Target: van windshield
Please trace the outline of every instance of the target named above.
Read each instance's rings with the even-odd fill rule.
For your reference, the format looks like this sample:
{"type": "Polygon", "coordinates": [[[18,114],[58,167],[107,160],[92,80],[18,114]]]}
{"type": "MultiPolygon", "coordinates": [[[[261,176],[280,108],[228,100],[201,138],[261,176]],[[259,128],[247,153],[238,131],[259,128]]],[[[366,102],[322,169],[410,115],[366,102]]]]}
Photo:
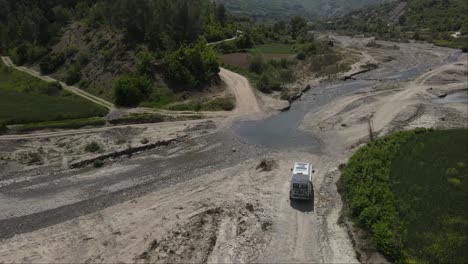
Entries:
{"type": "Polygon", "coordinates": [[[306,184],[304,184],[294,183],[293,186],[294,189],[308,189],[308,185],[306,184]]]}

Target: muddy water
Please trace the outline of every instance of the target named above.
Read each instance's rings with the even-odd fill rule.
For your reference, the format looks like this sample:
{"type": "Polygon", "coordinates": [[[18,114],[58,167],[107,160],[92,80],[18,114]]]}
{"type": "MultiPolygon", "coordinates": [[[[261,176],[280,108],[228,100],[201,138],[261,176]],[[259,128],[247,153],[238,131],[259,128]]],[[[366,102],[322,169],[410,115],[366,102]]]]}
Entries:
{"type": "Polygon", "coordinates": [[[463,92],[459,92],[452,94],[445,96],[447,97],[441,98],[437,98],[432,101],[437,104],[442,104],[459,103],[468,104],[468,91],[461,91],[463,92]]]}
{"type": "MultiPolygon", "coordinates": [[[[320,152],[320,141],[310,133],[298,129],[306,114],[316,112],[324,105],[340,97],[352,94],[358,92],[370,91],[372,87],[378,80],[385,81],[404,81],[411,80],[430,70],[433,67],[457,61],[463,53],[457,50],[438,63],[428,64],[419,64],[407,69],[389,70],[379,73],[372,71],[359,75],[354,76],[356,79],[352,81],[338,81],[333,83],[327,82],[314,87],[308,92],[298,101],[294,103],[289,111],[280,113],[267,119],[255,121],[239,122],[234,125],[232,131],[236,137],[249,143],[262,146],[269,148],[283,150],[297,150],[318,153],[320,152]]],[[[447,97],[448,100],[462,100],[457,97],[457,99],[447,97]]]]}
{"type": "Polygon", "coordinates": [[[292,149],[316,153],[320,152],[320,141],[311,134],[298,129],[306,114],[318,111],[322,106],[339,97],[351,94],[364,89],[370,89],[374,82],[368,81],[357,80],[355,81],[333,83],[325,83],[318,86],[314,87],[299,100],[294,103],[289,111],[283,112],[266,119],[257,121],[240,122],[235,124],[233,128],[233,133],[241,139],[250,143],[270,148],[285,150],[292,149]]]}

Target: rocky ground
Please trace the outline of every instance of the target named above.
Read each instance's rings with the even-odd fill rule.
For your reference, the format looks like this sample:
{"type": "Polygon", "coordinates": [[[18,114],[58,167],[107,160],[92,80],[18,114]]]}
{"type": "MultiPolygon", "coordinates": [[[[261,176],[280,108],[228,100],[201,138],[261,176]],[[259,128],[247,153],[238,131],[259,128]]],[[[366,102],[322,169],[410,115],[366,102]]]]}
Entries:
{"type": "MultiPolygon", "coordinates": [[[[152,125],[133,125],[73,135],[56,135],[12,139],[0,137],[0,263],[21,262],[73,263],[77,262],[108,263],[226,262],[329,263],[381,262],[386,260],[374,252],[372,244],[363,239],[365,235],[342,216],[342,202],[335,185],[340,175],[339,168],[358,146],[370,140],[369,125],[376,137],[394,130],[422,127],[446,128],[467,126],[467,105],[459,103],[442,103],[432,100],[457,92],[466,92],[467,57],[456,51],[421,43],[398,44],[382,42],[380,48],[366,47],[369,40],[334,36],[345,48],[362,53],[361,64],[352,66],[354,73],[359,72],[369,61],[378,65],[376,70],[356,75],[346,81],[339,80],[317,83],[286,112],[272,116],[269,112],[255,113],[246,111],[232,119],[228,118],[152,125]],[[315,165],[314,198],[310,203],[290,201],[288,197],[290,169],[295,161],[307,161],[315,165]],[[121,153],[114,157],[105,157],[102,168],[95,168],[93,163],[71,169],[69,165],[110,153],[121,153]],[[260,134],[275,140],[266,140],[243,133],[244,119],[258,120],[248,123],[258,131],[271,131],[260,134]],[[88,153],[83,149],[91,140],[103,145],[99,153],[88,153]],[[143,151],[128,152],[128,147],[137,148],[152,144],[156,146],[143,151]],[[299,139],[316,146],[301,146],[292,137],[299,139]],[[400,49],[389,48],[396,44],[400,49]]],[[[259,105],[265,109],[277,109],[278,103],[262,96],[259,105]]]]}

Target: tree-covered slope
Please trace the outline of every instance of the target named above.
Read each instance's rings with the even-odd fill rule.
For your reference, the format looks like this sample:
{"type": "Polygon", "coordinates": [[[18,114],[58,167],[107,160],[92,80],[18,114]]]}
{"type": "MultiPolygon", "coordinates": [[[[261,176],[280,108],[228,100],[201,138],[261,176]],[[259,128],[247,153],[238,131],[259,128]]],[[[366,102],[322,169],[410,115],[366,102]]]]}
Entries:
{"type": "Polygon", "coordinates": [[[98,96],[111,100],[123,106],[136,106],[146,100],[160,100],[158,95],[161,90],[168,90],[188,92],[199,91],[217,79],[219,67],[215,51],[205,43],[233,37],[235,28],[223,5],[218,5],[210,0],[47,0],[40,1],[30,0],[0,0],[0,54],[9,55],[17,65],[26,64],[71,85],[76,85],[98,96]]]}
{"type": "Polygon", "coordinates": [[[468,3],[464,0],[407,0],[387,4],[377,7],[369,8],[356,11],[348,15],[329,21],[324,21],[321,28],[369,33],[383,38],[398,39],[403,39],[412,38],[418,40],[425,40],[434,42],[434,43],[463,49],[467,49],[468,19],[468,3]],[[455,38],[451,36],[454,32],[461,31],[462,38],[455,38]]]}
{"type": "Polygon", "coordinates": [[[342,15],[361,8],[369,6],[381,4],[392,0],[218,0],[218,2],[225,4],[228,10],[235,13],[248,15],[260,19],[272,20],[287,19],[296,15],[300,15],[312,19],[312,18],[327,17],[342,15]]]}

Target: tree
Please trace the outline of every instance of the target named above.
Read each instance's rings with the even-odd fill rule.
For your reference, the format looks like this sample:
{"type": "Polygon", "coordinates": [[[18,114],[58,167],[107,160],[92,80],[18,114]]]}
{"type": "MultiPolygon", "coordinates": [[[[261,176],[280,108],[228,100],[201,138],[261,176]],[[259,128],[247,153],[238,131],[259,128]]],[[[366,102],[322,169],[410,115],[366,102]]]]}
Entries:
{"type": "Polygon", "coordinates": [[[70,66],[67,71],[65,81],[67,85],[73,85],[80,81],[82,74],[81,73],[76,66],[70,66]]]}
{"type": "Polygon", "coordinates": [[[242,36],[237,40],[236,44],[239,49],[249,49],[253,47],[254,45],[254,43],[252,39],[251,34],[250,32],[244,32],[242,36]]]}
{"type": "Polygon", "coordinates": [[[146,51],[141,51],[139,52],[138,52],[136,56],[137,56],[136,68],[138,73],[144,75],[151,76],[152,66],[154,62],[154,57],[150,52],[146,51]]]}
{"type": "Polygon", "coordinates": [[[220,70],[217,54],[213,48],[206,45],[206,41],[200,40],[196,43],[188,46],[184,45],[169,55],[165,57],[166,71],[166,78],[172,83],[186,86],[186,88],[195,88],[210,81],[217,76],[220,70]]]}
{"type": "Polygon", "coordinates": [[[139,105],[142,100],[146,98],[150,94],[151,90],[151,81],[147,77],[136,74],[130,74],[121,77],[117,80],[114,86],[115,101],[118,106],[130,107],[134,107],[139,105]]]}
{"type": "Polygon", "coordinates": [[[295,17],[291,19],[290,25],[291,31],[291,35],[292,39],[296,40],[299,35],[301,31],[305,30],[307,26],[305,19],[299,16],[295,16],[295,17]]]}
{"type": "Polygon", "coordinates": [[[216,10],[216,16],[218,20],[221,24],[222,25],[224,25],[227,19],[226,10],[225,5],[221,3],[222,4],[218,4],[216,10]]]}
{"type": "Polygon", "coordinates": [[[264,60],[262,55],[258,54],[255,54],[254,56],[250,58],[249,69],[250,71],[255,73],[258,74],[262,74],[266,67],[267,66],[264,60]]]}

